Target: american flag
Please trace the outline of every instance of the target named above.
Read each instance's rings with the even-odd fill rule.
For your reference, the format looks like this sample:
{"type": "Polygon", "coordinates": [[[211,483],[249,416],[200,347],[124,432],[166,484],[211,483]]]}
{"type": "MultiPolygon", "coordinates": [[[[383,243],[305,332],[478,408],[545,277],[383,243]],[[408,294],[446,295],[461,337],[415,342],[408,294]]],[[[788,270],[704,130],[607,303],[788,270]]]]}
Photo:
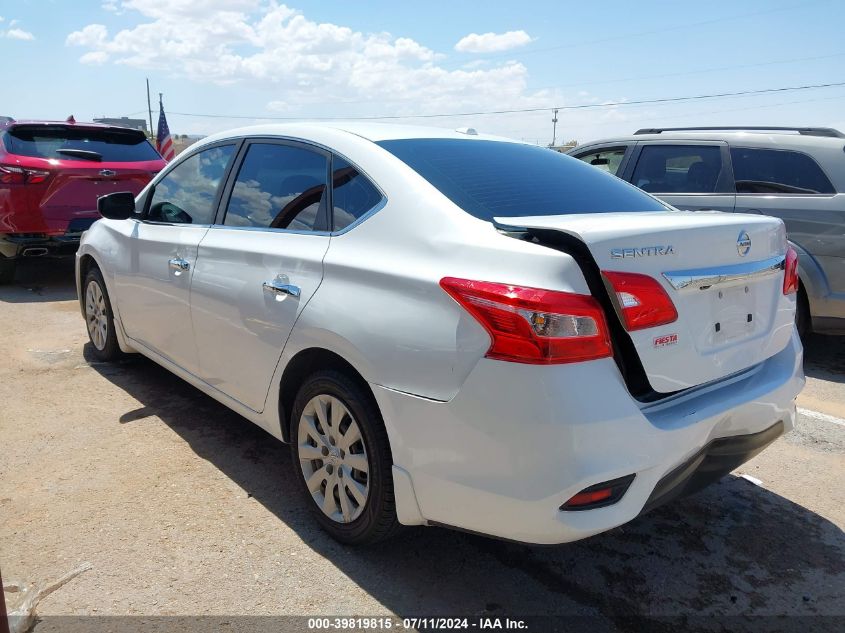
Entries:
{"type": "Polygon", "coordinates": [[[160,99],[160,114],[158,122],[158,126],[156,143],[156,147],[158,151],[166,161],[171,161],[175,156],[173,145],[165,115],[161,98],[160,99]]]}

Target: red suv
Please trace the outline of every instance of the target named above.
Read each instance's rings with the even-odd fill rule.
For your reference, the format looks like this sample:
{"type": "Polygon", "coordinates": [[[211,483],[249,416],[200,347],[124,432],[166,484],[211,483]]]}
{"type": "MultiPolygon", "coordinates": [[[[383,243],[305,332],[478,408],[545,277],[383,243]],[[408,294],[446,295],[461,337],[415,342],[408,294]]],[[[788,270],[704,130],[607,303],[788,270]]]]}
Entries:
{"type": "Polygon", "coordinates": [[[71,254],[76,251],[81,235],[99,216],[96,210],[98,197],[117,191],[130,191],[136,195],[166,163],[142,131],[92,123],[75,123],[72,118],[65,122],[18,121],[0,119],[0,283],[10,283],[13,279],[17,258],[25,257],[71,254]]]}

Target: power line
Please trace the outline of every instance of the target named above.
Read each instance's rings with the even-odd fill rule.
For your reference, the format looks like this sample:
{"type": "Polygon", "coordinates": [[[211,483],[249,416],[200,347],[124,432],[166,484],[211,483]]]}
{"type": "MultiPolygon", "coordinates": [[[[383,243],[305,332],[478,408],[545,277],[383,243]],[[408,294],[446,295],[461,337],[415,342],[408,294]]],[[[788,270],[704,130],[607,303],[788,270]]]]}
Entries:
{"type": "Polygon", "coordinates": [[[508,109],[484,111],[404,115],[353,116],[341,117],[334,116],[328,117],[257,116],[171,112],[172,115],[205,118],[212,118],[258,120],[300,121],[305,119],[323,121],[354,120],[379,120],[424,119],[495,115],[538,112],[554,110],[575,110],[652,104],[684,102],[787,92],[845,86],[845,81],[828,83],[719,93],[650,99],[583,104],[563,105],[550,105],[542,107],[508,109]]]}
{"type": "Polygon", "coordinates": [[[845,56],[845,51],[832,54],[817,56],[787,59],[764,62],[717,67],[679,72],[620,78],[605,80],[572,83],[536,88],[535,91],[571,87],[598,85],[636,81],[641,81],[651,79],[674,77],[725,71],[761,67],[784,64],[819,60],[845,56]]]}

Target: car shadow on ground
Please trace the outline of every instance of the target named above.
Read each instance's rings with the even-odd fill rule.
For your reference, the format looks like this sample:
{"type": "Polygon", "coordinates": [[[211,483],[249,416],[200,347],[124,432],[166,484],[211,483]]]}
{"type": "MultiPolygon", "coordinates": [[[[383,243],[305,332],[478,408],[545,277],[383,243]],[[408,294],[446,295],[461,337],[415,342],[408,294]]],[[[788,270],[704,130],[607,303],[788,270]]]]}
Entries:
{"type": "MultiPolygon", "coordinates": [[[[550,547],[520,545],[438,528],[414,528],[377,547],[349,548],[337,544],[318,529],[294,481],[289,449],[257,427],[148,360],[134,356],[115,364],[92,363],[92,368],[143,404],[139,409],[124,412],[115,423],[128,423],[155,414],[188,444],[298,534],[317,555],[325,557],[387,609],[399,615],[480,614],[503,617],[507,615],[598,615],[609,630],[641,631],[637,616],[674,616],[837,613],[845,581],[845,537],[841,529],[823,517],[742,478],[730,476],[696,496],[668,505],[611,532],[576,543],[550,547]]],[[[687,622],[684,629],[708,628],[687,622]]],[[[744,628],[735,623],[728,630],[744,628]]],[[[85,357],[91,360],[90,344],[85,357]]]]}
{"type": "Polygon", "coordinates": [[[20,260],[17,267],[15,278],[12,284],[0,285],[0,303],[33,303],[71,300],[77,298],[74,275],[74,258],[69,257],[61,258],[29,258],[20,260]]]}
{"type": "Polygon", "coordinates": [[[832,382],[845,383],[845,335],[834,336],[812,334],[804,342],[804,355],[805,359],[804,366],[805,374],[809,377],[832,382]]]}

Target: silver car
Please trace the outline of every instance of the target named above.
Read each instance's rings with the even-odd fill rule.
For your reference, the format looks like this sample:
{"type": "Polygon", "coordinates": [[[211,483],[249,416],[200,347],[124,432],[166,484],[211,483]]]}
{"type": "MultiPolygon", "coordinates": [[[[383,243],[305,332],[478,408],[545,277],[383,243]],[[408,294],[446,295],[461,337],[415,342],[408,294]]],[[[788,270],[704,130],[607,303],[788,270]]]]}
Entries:
{"type": "Polygon", "coordinates": [[[142,353],[291,446],[293,475],[319,524],[342,543],[371,543],[391,535],[399,525],[443,525],[519,541],[551,544],[581,539],[624,523],[657,506],[709,484],[746,461],[795,425],[795,397],[804,385],[801,345],[794,328],[798,255],[788,246],[783,222],[771,217],[677,211],[638,189],[569,157],[538,147],[459,130],[367,124],[301,124],[245,128],[207,138],[173,160],[135,199],[128,191],[99,198],[100,219],[84,235],[77,256],[77,282],[94,358],[105,362],[128,352],[142,353]]]}
{"type": "Polygon", "coordinates": [[[831,128],[773,128],[751,127],[707,128],[682,128],[641,129],[632,136],[591,142],[571,150],[570,154],[628,181],[683,210],[714,210],[774,216],[784,220],[790,241],[799,254],[800,285],[797,312],[798,329],[802,333],[845,334],[845,150],[845,134],[831,128]]]}

